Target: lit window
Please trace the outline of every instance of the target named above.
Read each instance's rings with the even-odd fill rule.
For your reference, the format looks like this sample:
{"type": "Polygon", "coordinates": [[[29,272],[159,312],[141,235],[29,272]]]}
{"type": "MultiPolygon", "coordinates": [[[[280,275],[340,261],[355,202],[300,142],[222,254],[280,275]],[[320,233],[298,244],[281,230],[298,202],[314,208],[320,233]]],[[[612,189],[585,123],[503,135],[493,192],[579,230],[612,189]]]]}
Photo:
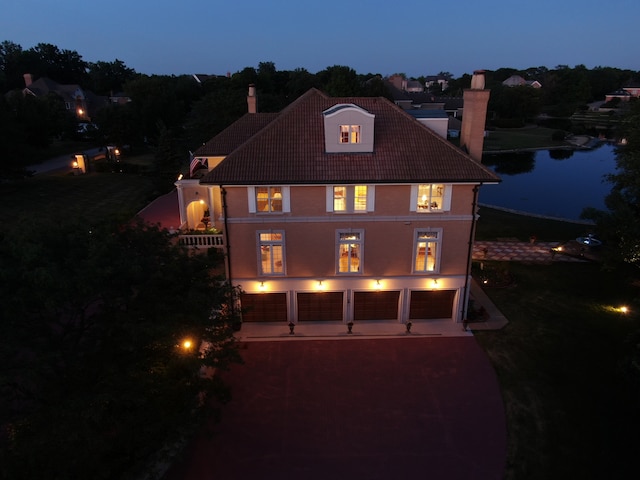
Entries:
{"type": "Polygon", "coordinates": [[[436,272],[438,269],[438,263],[440,235],[440,231],[430,231],[418,230],[416,233],[414,248],[414,273],[436,272]]]}
{"type": "Polygon", "coordinates": [[[444,200],[445,186],[442,184],[420,184],[417,189],[417,206],[416,211],[421,212],[425,212],[442,211],[444,208],[444,200]]]}
{"type": "Polygon", "coordinates": [[[338,258],[337,260],[338,264],[337,269],[338,273],[362,273],[362,257],[363,231],[338,231],[338,258]]]}
{"type": "Polygon", "coordinates": [[[361,125],[340,125],[340,144],[347,144],[349,143],[354,144],[360,143],[360,135],[361,125]]]}
{"type": "Polygon", "coordinates": [[[327,211],[331,211],[341,213],[349,213],[360,212],[364,213],[373,210],[373,187],[369,187],[365,185],[357,185],[353,186],[337,186],[329,187],[328,196],[327,211]]]}
{"type": "Polygon", "coordinates": [[[256,207],[257,212],[269,213],[274,212],[283,212],[283,202],[282,187],[255,187],[256,207]]]}
{"type": "Polygon", "coordinates": [[[265,275],[280,275],[284,274],[284,233],[280,231],[275,232],[258,232],[258,242],[260,256],[259,263],[260,274],[265,275]]]}

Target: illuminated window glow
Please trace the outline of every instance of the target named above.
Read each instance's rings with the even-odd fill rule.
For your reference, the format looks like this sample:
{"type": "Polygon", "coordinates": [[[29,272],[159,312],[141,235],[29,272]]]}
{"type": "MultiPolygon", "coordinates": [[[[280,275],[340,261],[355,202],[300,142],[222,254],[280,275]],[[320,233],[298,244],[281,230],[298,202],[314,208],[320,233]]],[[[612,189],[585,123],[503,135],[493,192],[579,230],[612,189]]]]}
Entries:
{"type": "Polygon", "coordinates": [[[445,186],[442,184],[420,184],[417,189],[417,212],[425,212],[442,211],[443,209],[444,196],[445,186]]]}
{"type": "Polygon", "coordinates": [[[361,125],[340,125],[340,144],[356,144],[360,143],[360,137],[361,125]]]}
{"type": "Polygon", "coordinates": [[[284,232],[259,232],[258,235],[259,242],[260,260],[259,262],[260,274],[265,275],[284,275],[284,232]]]}
{"type": "Polygon", "coordinates": [[[363,231],[338,231],[338,264],[337,269],[338,273],[362,273],[362,261],[363,231]]]}
{"type": "Polygon", "coordinates": [[[433,272],[437,271],[437,262],[439,250],[439,232],[435,231],[417,231],[416,235],[414,251],[414,272],[419,273],[433,272]]]}
{"type": "Polygon", "coordinates": [[[283,211],[282,204],[282,187],[255,187],[256,203],[256,208],[257,212],[268,213],[279,212],[283,211]]]}

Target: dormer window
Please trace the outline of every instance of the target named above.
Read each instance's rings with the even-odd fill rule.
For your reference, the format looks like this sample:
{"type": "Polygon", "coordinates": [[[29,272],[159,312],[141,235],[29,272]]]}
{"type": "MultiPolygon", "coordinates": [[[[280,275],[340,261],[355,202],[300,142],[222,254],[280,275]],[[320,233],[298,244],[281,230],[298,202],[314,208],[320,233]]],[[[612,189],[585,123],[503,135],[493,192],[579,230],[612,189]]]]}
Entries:
{"type": "Polygon", "coordinates": [[[372,153],[374,149],[374,127],[375,115],[354,104],[338,104],[323,112],[324,121],[325,149],[326,153],[372,153]]]}
{"type": "Polygon", "coordinates": [[[361,125],[340,125],[340,143],[345,144],[349,143],[356,144],[360,143],[360,137],[361,125]]]}

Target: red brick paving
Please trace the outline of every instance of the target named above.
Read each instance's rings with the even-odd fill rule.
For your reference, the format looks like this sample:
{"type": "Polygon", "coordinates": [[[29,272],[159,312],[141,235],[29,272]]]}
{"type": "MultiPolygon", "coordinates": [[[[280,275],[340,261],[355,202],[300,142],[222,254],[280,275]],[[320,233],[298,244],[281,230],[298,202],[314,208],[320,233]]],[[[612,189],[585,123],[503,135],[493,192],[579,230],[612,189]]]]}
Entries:
{"type": "Polygon", "coordinates": [[[473,337],[448,337],[444,338],[359,339],[345,341],[253,342],[243,344],[244,365],[235,367],[226,377],[233,390],[233,399],[223,410],[221,423],[215,426],[213,436],[201,435],[191,444],[184,459],[168,472],[167,480],[298,479],[363,479],[367,480],[417,478],[439,480],[502,479],[506,457],[506,427],[502,401],[495,373],[486,356],[473,337]]]}

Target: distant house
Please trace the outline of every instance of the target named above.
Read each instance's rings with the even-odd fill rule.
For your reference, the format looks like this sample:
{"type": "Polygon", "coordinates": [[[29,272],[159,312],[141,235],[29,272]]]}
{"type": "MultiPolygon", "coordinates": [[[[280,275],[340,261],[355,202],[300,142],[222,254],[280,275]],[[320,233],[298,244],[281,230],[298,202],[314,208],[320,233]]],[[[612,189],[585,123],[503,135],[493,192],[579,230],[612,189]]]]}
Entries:
{"type": "Polygon", "coordinates": [[[518,75],[513,75],[502,82],[503,85],[509,87],[524,86],[528,86],[534,88],[541,88],[542,86],[538,81],[534,80],[525,80],[522,76],[518,75]]]}
{"type": "Polygon", "coordinates": [[[618,99],[625,102],[628,101],[632,98],[632,94],[628,91],[625,89],[620,89],[613,92],[609,93],[605,95],[605,102],[609,102],[615,99],[618,99]]]}
{"type": "Polygon", "coordinates": [[[623,87],[623,90],[629,93],[632,97],[636,98],[640,97],[640,85],[636,84],[632,84],[627,86],[623,87]]]}
{"type": "Polygon", "coordinates": [[[99,109],[105,107],[109,101],[107,97],[99,96],[90,91],[82,89],[78,84],[60,84],[49,78],[44,77],[34,80],[32,74],[24,74],[25,87],[22,91],[24,95],[31,95],[37,97],[44,97],[50,94],[54,94],[61,98],[64,103],[66,109],[72,113],[79,122],[90,122],[92,117],[99,109]]]}
{"type": "Polygon", "coordinates": [[[425,87],[429,88],[432,87],[437,84],[440,85],[442,91],[446,90],[448,87],[448,78],[440,75],[435,75],[437,76],[427,76],[425,80],[425,87]]]}
{"type": "Polygon", "coordinates": [[[333,98],[313,88],[278,113],[258,113],[254,86],[249,87],[248,113],[194,152],[193,168],[206,164],[204,175],[176,181],[182,229],[192,230],[209,223],[223,232],[227,279],[234,285],[240,285],[243,321],[297,326],[303,329],[306,322],[356,323],[360,321],[402,323],[436,320],[464,321],[469,295],[471,247],[477,214],[478,191],[484,185],[497,183],[500,179],[480,162],[488,96],[483,80],[464,93],[468,108],[463,122],[479,121],[479,125],[462,125],[461,149],[450,143],[384,97],[333,98]]]}
{"type": "Polygon", "coordinates": [[[394,74],[386,80],[392,85],[399,90],[406,92],[418,93],[424,91],[424,87],[421,82],[414,80],[407,80],[404,76],[399,74],[394,74]]]}

